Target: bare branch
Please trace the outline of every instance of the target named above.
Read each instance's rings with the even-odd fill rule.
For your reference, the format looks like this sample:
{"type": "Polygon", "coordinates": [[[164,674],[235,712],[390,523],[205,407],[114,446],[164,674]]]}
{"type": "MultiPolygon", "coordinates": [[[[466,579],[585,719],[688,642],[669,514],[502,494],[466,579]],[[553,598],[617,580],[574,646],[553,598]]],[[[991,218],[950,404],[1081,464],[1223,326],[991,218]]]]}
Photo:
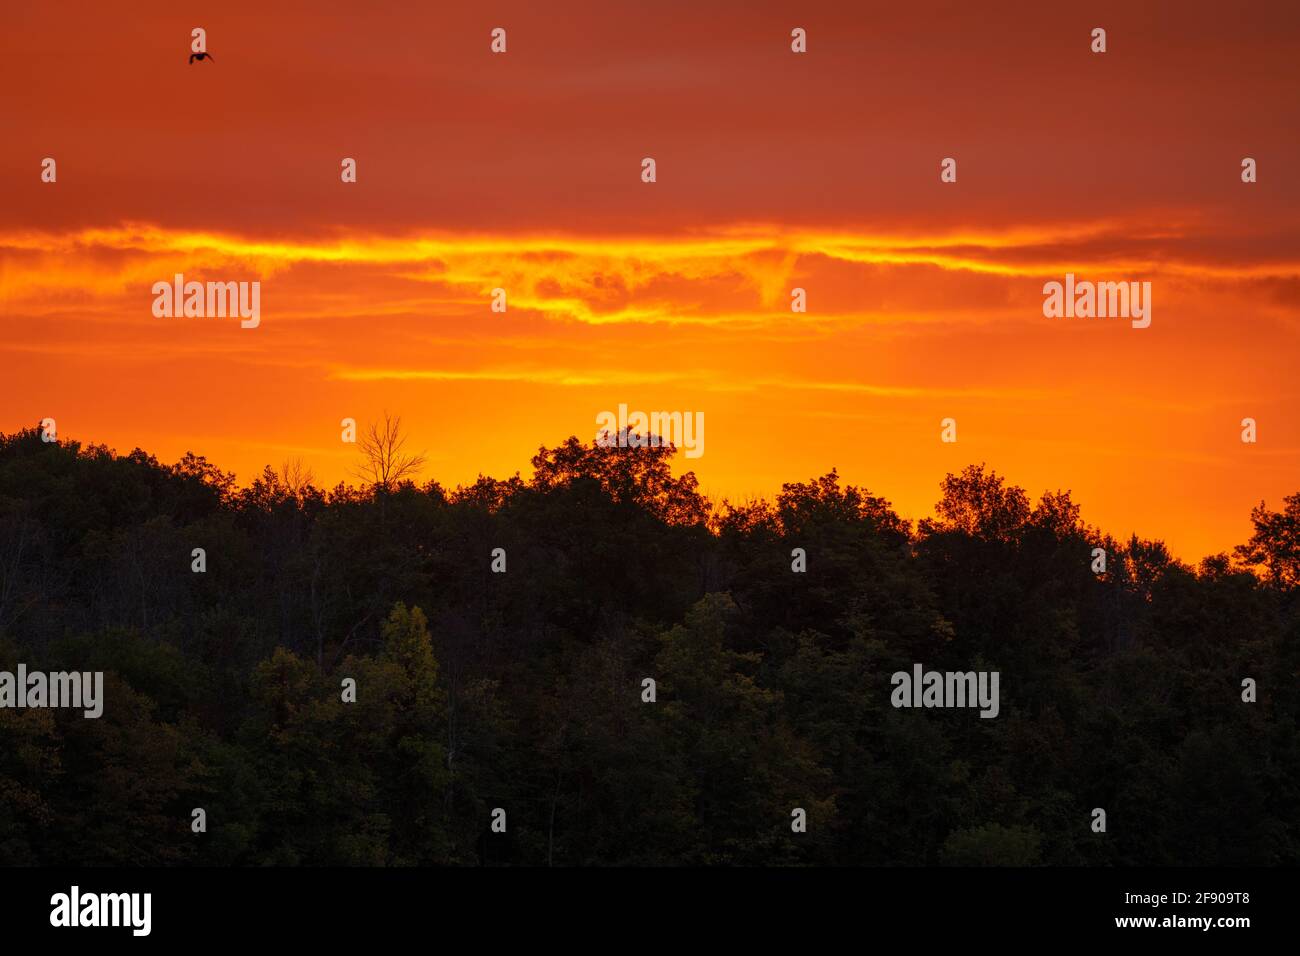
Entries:
{"type": "Polygon", "coordinates": [[[404,480],[413,479],[427,461],[425,453],[409,454],[405,453],[406,437],[401,430],[401,418],[392,416],[385,410],[383,421],[369,424],[357,445],[364,459],[353,474],[361,480],[379,490],[390,492],[404,480]]]}
{"type": "Polygon", "coordinates": [[[314,474],[301,457],[296,457],[291,459],[286,459],[281,467],[279,476],[281,483],[288,492],[295,497],[300,497],[314,481],[314,474]]]}

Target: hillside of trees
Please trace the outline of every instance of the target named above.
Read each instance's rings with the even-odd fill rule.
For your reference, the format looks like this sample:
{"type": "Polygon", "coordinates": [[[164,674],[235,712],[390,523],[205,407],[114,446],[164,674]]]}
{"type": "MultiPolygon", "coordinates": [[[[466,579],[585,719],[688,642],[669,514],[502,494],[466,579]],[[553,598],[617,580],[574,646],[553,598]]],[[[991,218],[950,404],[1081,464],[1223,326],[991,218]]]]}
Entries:
{"type": "Polygon", "coordinates": [[[1296,864],[1300,854],[1300,494],[1253,512],[1255,534],[1237,550],[1187,567],[1157,541],[1115,539],[1084,524],[1068,492],[1033,498],[980,465],[942,480],[934,517],[911,525],[884,500],[830,475],[785,485],[777,499],[737,505],[705,501],[692,474],[673,476],[670,448],[601,448],[571,439],[534,457],[532,478],[489,479],[453,490],[389,472],[361,485],[319,489],[300,468],[269,469],[246,489],[201,456],[165,466],[147,453],[43,440],[34,428],[0,437],[0,669],[105,671],[105,712],[98,720],[67,709],[0,709],[0,864],[469,865],[1296,864]],[[1001,714],[892,708],[889,676],[913,667],[1001,672],[1001,714]],[[807,810],[807,833],[791,832],[792,809],[807,810]],[[807,572],[792,573],[792,548],[806,549],[807,572]],[[1106,809],[1107,832],[1092,832],[1092,809],[1106,809]],[[1242,702],[1242,679],[1257,681],[1258,701],[1242,702]],[[191,831],[192,809],[206,810],[207,832],[191,831]],[[493,809],[506,810],[506,833],[491,831],[493,809]],[[656,680],[657,700],[643,703],[642,679],[656,680]],[[356,680],[356,703],[342,701],[343,679],[356,680]],[[1096,547],[1107,551],[1106,573],[1092,571],[1096,547]],[[495,548],[505,549],[506,573],[491,570],[495,548]],[[206,571],[192,571],[193,549],[205,549],[206,571]]]}

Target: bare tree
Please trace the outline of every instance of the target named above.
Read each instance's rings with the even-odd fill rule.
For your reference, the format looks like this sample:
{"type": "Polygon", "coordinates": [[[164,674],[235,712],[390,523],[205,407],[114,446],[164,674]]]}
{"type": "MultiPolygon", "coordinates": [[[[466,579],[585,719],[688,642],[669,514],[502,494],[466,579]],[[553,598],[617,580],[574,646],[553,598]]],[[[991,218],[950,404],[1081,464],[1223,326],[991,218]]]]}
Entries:
{"type": "Polygon", "coordinates": [[[413,455],[404,452],[406,437],[401,431],[401,418],[391,416],[385,411],[383,421],[370,423],[357,445],[363,456],[363,461],[354,473],[358,478],[377,489],[390,492],[404,479],[413,478],[427,461],[424,451],[413,455]]]}
{"type": "Polygon", "coordinates": [[[301,457],[296,457],[291,459],[286,459],[281,467],[279,476],[282,484],[289,493],[296,497],[300,497],[314,481],[314,474],[301,457]]]}

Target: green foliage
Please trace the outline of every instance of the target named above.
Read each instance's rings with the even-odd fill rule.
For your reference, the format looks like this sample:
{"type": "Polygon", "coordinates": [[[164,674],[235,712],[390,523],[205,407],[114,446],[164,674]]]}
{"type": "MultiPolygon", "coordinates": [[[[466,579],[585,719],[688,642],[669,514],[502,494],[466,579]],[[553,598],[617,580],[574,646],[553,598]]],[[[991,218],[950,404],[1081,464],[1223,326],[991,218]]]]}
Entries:
{"type": "Polygon", "coordinates": [[[1039,862],[1040,835],[1034,828],[1019,826],[1008,827],[995,823],[989,823],[977,827],[961,829],[952,833],[944,843],[942,857],[944,864],[960,866],[1031,866],[1039,862]]]}

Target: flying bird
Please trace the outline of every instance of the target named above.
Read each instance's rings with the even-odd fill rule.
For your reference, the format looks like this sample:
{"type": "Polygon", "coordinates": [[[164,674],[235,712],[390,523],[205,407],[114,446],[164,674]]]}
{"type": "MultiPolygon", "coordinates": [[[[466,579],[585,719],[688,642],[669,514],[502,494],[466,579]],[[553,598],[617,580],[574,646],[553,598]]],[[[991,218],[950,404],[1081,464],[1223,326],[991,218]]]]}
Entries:
{"type": "Polygon", "coordinates": [[[211,54],[206,52],[201,52],[199,53],[192,53],[189,58],[189,63],[192,64],[196,59],[201,61],[205,59],[212,59],[211,54]]]}

